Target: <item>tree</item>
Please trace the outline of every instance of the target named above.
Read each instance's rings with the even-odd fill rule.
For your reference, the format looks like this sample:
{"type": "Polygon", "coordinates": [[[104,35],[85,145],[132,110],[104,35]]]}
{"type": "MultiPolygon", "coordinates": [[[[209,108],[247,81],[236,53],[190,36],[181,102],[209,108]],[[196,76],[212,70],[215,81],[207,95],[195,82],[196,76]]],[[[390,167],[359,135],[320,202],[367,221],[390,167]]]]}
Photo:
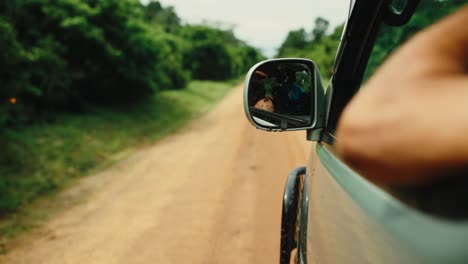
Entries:
{"type": "Polygon", "coordinates": [[[436,1],[426,1],[428,0],[419,2],[417,10],[406,25],[399,27],[395,27],[386,25],[382,25],[378,34],[377,39],[372,51],[365,74],[364,79],[366,81],[386,59],[386,58],[402,44],[416,33],[432,24],[466,4],[466,1],[459,0],[449,1],[444,0],[436,1]]]}
{"type": "Polygon", "coordinates": [[[231,30],[227,30],[215,29],[207,26],[200,25],[196,26],[188,26],[183,28],[182,37],[190,43],[190,48],[186,50],[186,54],[184,58],[185,63],[185,67],[191,71],[193,78],[200,79],[223,80],[236,77],[247,71],[247,67],[251,67],[252,60],[257,59],[262,57],[258,51],[236,38],[231,30]]]}
{"type": "Polygon", "coordinates": [[[238,76],[256,55],[256,49],[247,50],[248,45],[236,38],[232,30],[223,30],[202,26],[182,26],[180,20],[173,7],[164,7],[157,1],[152,1],[146,6],[141,4],[139,0],[2,0],[0,4],[0,80],[2,86],[0,93],[0,126],[9,126],[52,118],[59,111],[85,111],[88,105],[114,105],[136,103],[159,90],[184,88],[190,79],[192,70],[195,77],[206,79],[226,79],[238,76]]]}
{"type": "Polygon", "coordinates": [[[178,32],[181,28],[181,21],[179,17],[176,13],[173,7],[171,6],[165,8],[161,5],[159,1],[151,1],[148,5],[144,7],[144,17],[146,21],[154,25],[163,27],[165,31],[170,33],[174,33],[178,32]]]}
{"type": "Polygon", "coordinates": [[[329,24],[328,20],[325,19],[321,17],[317,17],[315,20],[315,26],[313,30],[312,31],[313,41],[316,42],[320,41],[321,38],[325,35],[327,30],[328,30],[329,24]]]}
{"type": "Polygon", "coordinates": [[[293,30],[289,32],[286,38],[280,47],[278,53],[278,57],[282,57],[286,55],[290,50],[295,50],[304,49],[309,43],[310,42],[307,34],[304,28],[301,28],[297,30],[293,30]]]}
{"type": "Polygon", "coordinates": [[[316,24],[313,32],[315,32],[316,36],[312,38],[307,38],[305,29],[294,30],[289,33],[288,37],[282,45],[278,53],[277,57],[299,57],[312,59],[318,66],[324,78],[327,79],[331,76],[333,70],[334,60],[344,26],[344,25],[337,26],[330,35],[326,35],[326,31],[329,23],[325,20],[320,18],[316,20],[316,24]],[[299,39],[298,44],[294,45],[292,44],[294,39],[299,39]],[[292,38],[296,34],[302,37],[299,38],[292,38]]]}

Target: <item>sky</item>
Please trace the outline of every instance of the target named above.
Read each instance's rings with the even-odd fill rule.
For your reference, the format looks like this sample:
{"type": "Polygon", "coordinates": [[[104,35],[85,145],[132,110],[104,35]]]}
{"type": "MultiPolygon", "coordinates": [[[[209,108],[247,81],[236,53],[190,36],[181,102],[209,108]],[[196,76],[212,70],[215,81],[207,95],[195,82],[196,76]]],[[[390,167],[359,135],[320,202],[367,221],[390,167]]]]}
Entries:
{"type": "MultiPolygon", "coordinates": [[[[315,18],[321,16],[330,21],[332,28],[346,20],[350,0],[285,0],[280,1],[268,0],[159,0],[164,7],[173,6],[177,13],[184,23],[196,24],[206,21],[217,23],[227,28],[233,27],[235,33],[238,38],[262,50],[264,54],[270,57],[274,55],[277,49],[281,44],[290,30],[297,29],[303,27],[308,31],[312,30],[315,18]]],[[[145,4],[150,0],[140,0],[145,4]]]]}

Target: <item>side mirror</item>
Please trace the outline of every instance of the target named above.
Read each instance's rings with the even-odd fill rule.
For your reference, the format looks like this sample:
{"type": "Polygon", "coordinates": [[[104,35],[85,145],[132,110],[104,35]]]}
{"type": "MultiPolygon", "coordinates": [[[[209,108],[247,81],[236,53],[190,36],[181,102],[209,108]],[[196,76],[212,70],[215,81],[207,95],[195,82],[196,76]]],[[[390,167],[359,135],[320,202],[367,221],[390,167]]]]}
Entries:
{"type": "Polygon", "coordinates": [[[244,109],[247,116],[251,123],[258,128],[269,131],[308,130],[317,127],[318,120],[322,123],[322,117],[317,115],[323,111],[318,104],[322,105],[324,101],[322,81],[316,65],[313,61],[305,59],[274,59],[261,62],[252,67],[248,73],[246,78],[244,92],[244,109]]]}

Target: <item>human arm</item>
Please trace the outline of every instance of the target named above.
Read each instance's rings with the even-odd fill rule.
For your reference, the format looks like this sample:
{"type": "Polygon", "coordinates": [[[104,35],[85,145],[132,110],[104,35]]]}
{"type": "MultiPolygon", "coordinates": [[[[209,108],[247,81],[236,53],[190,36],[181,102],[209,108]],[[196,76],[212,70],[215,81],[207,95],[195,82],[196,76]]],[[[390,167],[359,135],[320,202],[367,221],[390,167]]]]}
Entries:
{"type": "Polygon", "coordinates": [[[400,185],[424,183],[441,177],[454,171],[468,169],[468,29],[468,5],[456,13],[416,35],[391,57],[366,84],[345,109],[339,122],[336,135],[338,153],[356,170],[365,176],[377,181],[400,185]]]}

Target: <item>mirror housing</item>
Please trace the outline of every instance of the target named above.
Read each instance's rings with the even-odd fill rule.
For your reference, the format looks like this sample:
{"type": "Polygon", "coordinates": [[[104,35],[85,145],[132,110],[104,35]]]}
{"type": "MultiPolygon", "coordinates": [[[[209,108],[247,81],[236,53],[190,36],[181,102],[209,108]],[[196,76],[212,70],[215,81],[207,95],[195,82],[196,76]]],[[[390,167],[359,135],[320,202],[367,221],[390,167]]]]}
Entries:
{"type": "Polygon", "coordinates": [[[249,71],[246,77],[244,91],[244,108],[246,116],[253,125],[258,128],[267,131],[311,130],[323,128],[325,123],[325,104],[324,91],[321,77],[316,65],[312,60],[293,58],[286,58],[284,59],[274,59],[263,61],[253,66],[249,71]]]}

